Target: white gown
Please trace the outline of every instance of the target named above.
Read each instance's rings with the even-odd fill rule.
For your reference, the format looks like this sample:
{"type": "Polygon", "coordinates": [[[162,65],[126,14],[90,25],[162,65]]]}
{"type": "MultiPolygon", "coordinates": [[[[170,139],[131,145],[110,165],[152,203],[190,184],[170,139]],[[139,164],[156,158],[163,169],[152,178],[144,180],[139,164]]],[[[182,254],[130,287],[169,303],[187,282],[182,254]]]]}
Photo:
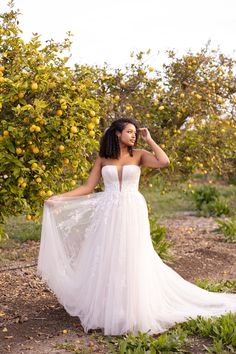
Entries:
{"type": "Polygon", "coordinates": [[[204,290],[185,280],[162,261],[154,249],[151,241],[147,205],[144,197],[138,190],[140,174],[140,167],[136,165],[124,165],[122,173],[122,182],[119,178],[117,166],[113,165],[107,165],[102,168],[102,175],[105,187],[104,191],[78,197],[62,197],[50,206],[45,202],[44,206],[41,239],[37,272],[54,292],[58,300],[70,315],[79,317],[85,332],[91,329],[102,329],[103,335],[120,335],[130,332],[147,331],[151,334],[162,332],[179,322],[183,322],[189,317],[195,318],[199,315],[208,317],[213,315],[218,316],[230,311],[236,312],[236,294],[215,293],[204,290]]]}

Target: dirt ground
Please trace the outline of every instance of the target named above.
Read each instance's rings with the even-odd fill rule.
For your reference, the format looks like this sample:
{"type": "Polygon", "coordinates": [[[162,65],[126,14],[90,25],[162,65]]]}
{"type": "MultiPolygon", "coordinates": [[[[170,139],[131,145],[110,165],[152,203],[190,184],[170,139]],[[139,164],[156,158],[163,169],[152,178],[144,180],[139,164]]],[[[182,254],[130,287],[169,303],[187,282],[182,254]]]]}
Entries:
{"type": "MultiPolygon", "coordinates": [[[[0,249],[0,283],[1,287],[0,302],[0,353],[13,353],[17,354],[24,353],[40,354],[49,353],[110,353],[101,331],[92,331],[87,334],[84,333],[78,318],[69,316],[58,302],[54,295],[36,275],[36,266],[39,243],[31,241],[14,247],[0,249]]],[[[188,213],[182,214],[170,220],[164,220],[161,224],[166,226],[168,231],[168,239],[173,241],[172,251],[174,259],[169,265],[187,280],[195,282],[196,278],[207,278],[211,280],[236,279],[236,244],[225,243],[222,236],[211,232],[217,225],[212,218],[197,217],[188,213]]],[[[204,352],[200,349],[206,341],[194,337],[188,345],[188,350],[193,353],[199,354],[204,352]]]]}

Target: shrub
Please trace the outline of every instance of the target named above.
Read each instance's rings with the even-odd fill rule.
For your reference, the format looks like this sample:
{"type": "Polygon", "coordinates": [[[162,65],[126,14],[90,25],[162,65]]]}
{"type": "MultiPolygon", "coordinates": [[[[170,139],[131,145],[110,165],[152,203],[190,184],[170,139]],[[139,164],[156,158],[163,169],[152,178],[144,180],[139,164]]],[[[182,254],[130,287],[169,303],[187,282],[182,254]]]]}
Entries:
{"type": "MultiPolygon", "coordinates": [[[[133,334],[128,334],[122,339],[118,339],[119,353],[122,354],[143,354],[147,353],[154,354],[161,354],[165,353],[166,354],[177,353],[182,353],[186,352],[182,349],[186,339],[186,335],[184,331],[179,327],[174,330],[170,331],[167,333],[162,334],[157,338],[148,334],[147,332],[143,333],[139,331],[137,337],[133,334]]],[[[114,342],[111,338],[110,343],[114,342]]],[[[115,342],[117,343],[117,339],[115,342]]]]}
{"type": "Polygon", "coordinates": [[[230,213],[230,209],[226,201],[220,194],[216,187],[206,185],[208,186],[202,186],[193,190],[192,196],[195,203],[196,207],[199,212],[200,215],[208,217],[210,216],[214,216],[229,215],[230,213]]]}
{"type": "Polygon", "coordinates": [[[236,222],[233,216],[231,218],[223,220],[221,219],[217,219],[215,220],[218,224],[220,226],[212,231],[216,233],[221,233],[225,236],[225,240],[228,242],[236,242],[236,222]]]}
{"type": "Polygon", "coordinates": [[[228,280],[216,282],[211,282],[207,279],[199,280],[201,279],[196,279],[196,285],[200,287],[209,291],[216,292],[221,292],[219,291],[226,292],[231,292],[229,293],[235,292],[236,294],[236,280],[230,279],[232,280],[228,280]]]}

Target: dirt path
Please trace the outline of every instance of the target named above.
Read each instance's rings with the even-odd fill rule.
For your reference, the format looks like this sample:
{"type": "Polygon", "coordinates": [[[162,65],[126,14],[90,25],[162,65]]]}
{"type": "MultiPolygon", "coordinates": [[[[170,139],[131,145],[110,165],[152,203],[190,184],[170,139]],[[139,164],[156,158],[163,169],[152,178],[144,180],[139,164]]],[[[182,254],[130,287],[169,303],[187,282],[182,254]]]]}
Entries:
{"type": "MultiPolygon", "coordinates": [[[[13,353],[17,354],[24,353],[40,354],[49,353],[70,353],[75,352],[75,347],[79,348],[77,353],[109,353],[104,338],[98,330],[85,335],[77,318],[69,316],[54,296],[35,274],[36,266],[8,271],[5,268],[30,265],[36,262],[39,243],[35,242],[29,242],[12,249],[1,249],[0,266],[1,270],[0,277],[1,292],[0,299],[0,353],[13,353]],[[6,261],[7,257],[12,261],[6,261]]],[[[196,278],[207,278],[213,280],[236,278],[236,244],[230,244],[223,242],[223,237],[210,232],[217,226],[213,219],[193,216],[186,214],[170,220],[166,220],[161,223],[168,228],[168,238],[174,242],[172,250],[175,260],[169,265],[186,279],[194,282],[196,278]]],[[[193,352],[200,353],[200,351],[195,351],[193,346],[193,352]]]]}

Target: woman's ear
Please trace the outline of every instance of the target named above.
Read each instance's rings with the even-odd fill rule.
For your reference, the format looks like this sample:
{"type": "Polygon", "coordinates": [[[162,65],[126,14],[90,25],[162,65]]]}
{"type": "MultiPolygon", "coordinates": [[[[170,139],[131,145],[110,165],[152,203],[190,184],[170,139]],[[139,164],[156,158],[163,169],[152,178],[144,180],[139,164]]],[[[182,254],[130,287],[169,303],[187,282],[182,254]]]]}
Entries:
{"type": "Polygon", "coordinates": [[[118,136],[118,140],[120,138],[121,134],[118,130],[116,133],[116,135],[118,136]]]}

